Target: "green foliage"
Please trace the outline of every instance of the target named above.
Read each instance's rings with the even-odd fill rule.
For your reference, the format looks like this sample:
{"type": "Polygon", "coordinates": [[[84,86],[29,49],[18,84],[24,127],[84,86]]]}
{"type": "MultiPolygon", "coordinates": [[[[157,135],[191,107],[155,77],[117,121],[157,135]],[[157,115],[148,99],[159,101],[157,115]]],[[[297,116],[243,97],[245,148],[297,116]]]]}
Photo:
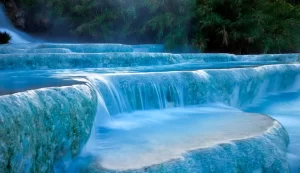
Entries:
{"type": "Polygon", "coordinates": [[[257,53],[270,53],[293,52],[297,51],[300,40],[298,29],[300,20],[299,7],[294,6],[281,0],[274,1],[258,0],[206,0],[198,3],[196,12],[198,21],[195,33],[194,44],[198,47],[210,52],[228,52],[240,54],[257,53]]]}
{"type": "Polygon", "coordinates": [[[264,52],[273,52],[277,53],[286,52],[294,52],[299,51],[300,38],[300,34],[299,30],[300,26],[300,8],[292,5],[283,1],[278,0],[273,2],[266,2],[262,4],[261,9],[263,9],[263,14],[261,15],[264,22],[263,24],[264,32],[262,33],[260,45],[264,47],[264,52]]]}
{"type": "Polygon", "coordinates": [[[180,0],[63,0],[19,0],[32,22],[30,26],[38,26],[34,28],[40,28],[46,24],[55,28],[55,33],[62,28],[67,28],[67,33],[86,38],[96,41],[107,42],[144,43],[164,43],[167,48],[173,49],[179,47],[192,45],[198,49],[208,52],[227,52],[240,54],[259,53],[270,53],[297,52],[300,48],[300,32],[296,31],[300,28],[300,9],[298,1],[294,0],[180,0]],[[49,24],[44,21],[51,21],[49,24]]]}
{"type": "Polygon", "coordinates": [[[0,44],[5,44],[9,43],[9,42],[11,39],[11,37],[8,33],[4,32],[0,32],[0,44]]]}
{"type": "Polygon", "coordinates": [[[147,34],[151,34],[151,32],[155,33],[155,37],[158,42],[164,42],[168,48],[175,48],[179,45],[185,46],[190,44],[191,25],[191,21],[194,16],[193,9],[195,5],[195,1],[191,0],[167,0],[163,1],[157,0],[147,0],[146,2],[147,6],[145,8],[149,8],[151,13],[150,14],[151,18],[145,23],[143,27],[142,32],[147,34]]]}

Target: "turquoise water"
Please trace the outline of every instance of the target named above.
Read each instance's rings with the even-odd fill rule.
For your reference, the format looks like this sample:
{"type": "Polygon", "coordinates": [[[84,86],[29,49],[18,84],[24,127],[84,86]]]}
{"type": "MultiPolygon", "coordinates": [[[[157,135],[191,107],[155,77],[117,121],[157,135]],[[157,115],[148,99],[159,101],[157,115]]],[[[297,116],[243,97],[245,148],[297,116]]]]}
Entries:
{"type": "Polygon", "coordinates": [[[299,119],[297,115],[299,105],[300,75],[299,54],[237,56],[229,54],[181,54],[163,53],[163,46],[159,45],[84,44],[48,44],[29,43],[25,44],[12,44],[0,47],[0,140],[0,172],[172,172],[299,172],[299,119]]]}
{"type": "Polygon", "coordinates": [[[250,106],[244,110],[251,112],[257,112],[269,115],[278,120],[283,124],[288,131],[290,138],[290,142],[288,150],[288,155],[291,172],[299,172],[300,170],[300,121],[299,117],[300,105],[300,94],[300,91],[290,92],[280,94],[276,94],[269,96],[265,98],[260,102],[250,106]]]}
{"type": "Polygon", "coordinates": [[[0,31],[6,31],[13,37],[10,44],[0,46],[0,173],[55,172],[114,173],[118,172],[135,173],[163,173],[167,172],[174,173],[196,172],[211,173],[215,172],[236,173],[271,173],[300,172],[300,118],[298,114],[300,107],[300,54],[253,55],[243,56],[228,54],[183,54],[166,52],[163,45],[83,44],[66,44],[47,43],[29,36],[12,27],[0,5],[0,31]]]}

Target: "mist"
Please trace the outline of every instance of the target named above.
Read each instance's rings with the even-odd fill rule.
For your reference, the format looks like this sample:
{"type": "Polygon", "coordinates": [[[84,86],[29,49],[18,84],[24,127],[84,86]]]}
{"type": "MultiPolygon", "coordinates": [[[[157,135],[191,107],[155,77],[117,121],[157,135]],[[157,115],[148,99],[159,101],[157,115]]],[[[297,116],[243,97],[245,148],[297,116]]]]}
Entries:
{"type": "Polygon", "coordinates": [[[0,32],[5,32],[9,34],[12,38],[11,37],[10,43],[28,43],[34,41],[31,37],[24,33],[16,29],[12,24],[7,16],[5,12],[5,9],[3,5],[1,3],[0,5],[0,32]]]}
{"type": "MultiPolygon", "coordinates": [[[[42,39],[52,42],[74,42],[85,43],[89,42],[93,43],[97,42],[106,43],[144,44],[162,43],[175,32],[181,32],[177,35],[184,35],[190,33],[190,20],[186,17],[191,6],[186,5],[195,1],[191,0],[163,1],[164,2],[144,0],[143,1],[133,0],[127,0],[123,1],[119,0],[109,1],[105,0],[97,1],[93,0],[89,1],[72,1],[68,0],[64,1],[50,0],[52,1],[39,0],[35,0],[33,4],[23,1],[16,1],[17,5],[25,14],[25,26],[24,31],[42,39]],[[178,30],[173,29],[178,28],[178,30]]],[[[182,44],[183,40],[177,40],[175,43],[182,44]]]]}

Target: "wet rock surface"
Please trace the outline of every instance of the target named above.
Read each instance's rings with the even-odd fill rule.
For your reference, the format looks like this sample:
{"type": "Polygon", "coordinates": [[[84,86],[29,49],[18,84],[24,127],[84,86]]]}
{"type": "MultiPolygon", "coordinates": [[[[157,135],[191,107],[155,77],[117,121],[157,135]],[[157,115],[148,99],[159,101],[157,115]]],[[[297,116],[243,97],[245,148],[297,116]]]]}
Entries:
{"type": "Polygon", "coordinates": [[[25,29],[25,14],[23,10],[19,8],[14,0],[2,0],[1,2],[3,2],[5,6],[6,11],[13,24],[17,27],[23,29],[25,29]]]}

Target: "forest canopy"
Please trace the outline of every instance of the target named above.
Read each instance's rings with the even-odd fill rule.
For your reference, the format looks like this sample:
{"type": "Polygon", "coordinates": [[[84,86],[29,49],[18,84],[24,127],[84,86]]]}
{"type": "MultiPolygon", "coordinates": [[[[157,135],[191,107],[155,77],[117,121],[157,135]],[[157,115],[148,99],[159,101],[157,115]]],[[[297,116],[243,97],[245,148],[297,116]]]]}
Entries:
{"type": "Polygon", "coordinates": [[[300,8],[298,0],[62,0],[18,0],[17,3],[25,12],[26,16],[26,30],[32,32],[47,32],[57,36],[62,35],[74,36],[88,40],[103,42],[117,42],[133,44],[152,43],[164,43],[168,49],[191,46],[196,49],[200,49],[205,52],[226,52],[240,54],[300,52],[300,46],[300,8]]]}

